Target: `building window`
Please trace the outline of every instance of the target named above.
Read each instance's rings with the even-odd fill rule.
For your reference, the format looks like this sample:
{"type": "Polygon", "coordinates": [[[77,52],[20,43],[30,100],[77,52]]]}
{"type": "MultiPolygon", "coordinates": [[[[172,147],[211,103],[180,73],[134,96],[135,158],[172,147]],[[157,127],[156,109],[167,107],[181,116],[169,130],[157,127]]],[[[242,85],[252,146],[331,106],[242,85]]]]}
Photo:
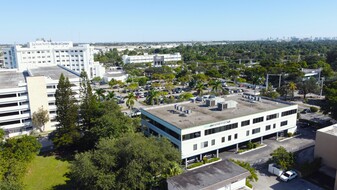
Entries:
{"type": "Polygon", "coordinates": [[[267,131],[271,129],[271,125],[267,125],[265,130],[267,131]]]}
{"type": "Polygon", "coordinates": [[[249,132],[251,131],[247,130],[246,132],[246,136],[249,136],[249,132]]]}
{"type": "Polygon", "coordinates": [[[257,128],[252,130],[252,134],[256,134],[260,132],[260,128],[257,128]]]}
{"type": "Polygon", "coordinates": [[[228,136],[228,141],[231,141],[231,135],[228,136]]]}
{"type": "Polygon", "coordinates": [[[267,115],[266,120],[269,120],[274,119],[278,117],[278,114],[270,114],[272,115],[267,115]]]}
{"type": "Polygon", "coordinates": [[[208,141],[206,141],[202,143],[202,148],[208,147],[208,141]]]}
{"type": "Polygon", "coordinates": [[[276,128],[276,124],[273,124],[273,128],[275,129],[276,128]]]}
{"type": "Polygon", "coordinates": [[[281,115],[283,116],[281,117],[291,115],[297,113],[297,109],[292,109],[294,110],[291,110],[283,112],[282,113],[281,115]]]}
{"type": "Polygon", "coordinates": [[[253,124],[261,122],[263,122],[263,117],[261,117],[253,119],[253,124]]]}
{"type": "Polygon", "coordinates": [[[238,138],[238,134],[237,133],[234,135],[234,139],[237,139],[238,138]]]}
{"type": "Polygon", "coordinates": [[[214,138],[211,142],[212,147],[214,144],[215,146],[215,140],[214,138]]]}
{"type": "Polygon", "coordinates": [[[194,144],[193,146],[193,150],[197,150],[197,144],[194,144]]]}
{"type": "Polygon", "coordinates": [[[238,123],[235,123],[231,124],[215,128],[211,129],[205,130],[205,135],[209,135],[211,134],[218,133],[220,132],[229,130],[234,129],[238,127],[238,123]]]}
{"type": "Polygon", "coordinates": [[[280,126],[284,126],[287,125],[288,122],[286,121],[282,121],[280,125],[280,126]]]}
{"type": "Polygon", "coordinates": [[[225,137],[222,137],[221,142],[224,143],[225,141],[225,137]]]}
{"type": "Polygon", "coordinates": [[[242,121],[241,123],[241,127],[246,126],[250,124],[250,120],[245,120],[247,121],[242,121]]]}
{"type": "Polygon", "coordinates": [[[193,139],[199,137],[200,137],[200,131],[192,133],[184,135],[183,136],[183,141],[186,140],[193,139]]]}

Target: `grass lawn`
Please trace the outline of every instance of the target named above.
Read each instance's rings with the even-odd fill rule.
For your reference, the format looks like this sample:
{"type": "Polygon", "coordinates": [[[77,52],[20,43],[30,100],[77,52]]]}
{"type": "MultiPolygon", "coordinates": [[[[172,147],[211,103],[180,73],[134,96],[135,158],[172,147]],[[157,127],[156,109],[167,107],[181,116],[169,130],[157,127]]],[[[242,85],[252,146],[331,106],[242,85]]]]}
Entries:
{"type": "Polygon", "coordinates": [[[41,156],[37,156],[28,167],[27,173],[24,178],[23,181],[25,185],[25,189],[30,190],[46,190],[53,189],[53,186],[59,185],[63,185],[68,178],[63,175],[68,171],[69,162],[65,161],[58,160],[53,156],[46,156],[48,157],[41,156]]]}

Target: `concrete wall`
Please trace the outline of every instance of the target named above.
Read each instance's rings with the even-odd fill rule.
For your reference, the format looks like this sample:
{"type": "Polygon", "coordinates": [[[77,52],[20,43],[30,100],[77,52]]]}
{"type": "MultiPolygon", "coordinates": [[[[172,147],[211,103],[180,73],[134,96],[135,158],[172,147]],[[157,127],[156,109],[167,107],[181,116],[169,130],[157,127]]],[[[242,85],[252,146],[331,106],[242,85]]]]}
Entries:
{"type": "MultiPolygon", "coordinates": [[[[29,104],[31,116],[33,116],[33,113],[38,111],[38,109],[42,107],[44,110],[48,110],[49,111],[47,95],[46,82],[45,77],[43,76],[38,76],[34,77],[27,77],[27,84],[29,100],[29,104]]],[[[45,125],[44,131],[48,131],[52,130],[51,127],[50,121],[48,121],[45,125]]]]}
{"type": "Polygon", "coordinates": [[[323,131],[319,131],[319,129],[316,134],[316,138],[315,153],[314,152],[315,157],[321,157],[322,159],[322,163],[330,167],[337,169],[337,149],[335,145],[337,145],[337,136],[332,134],[327,133],[323,131]]]}

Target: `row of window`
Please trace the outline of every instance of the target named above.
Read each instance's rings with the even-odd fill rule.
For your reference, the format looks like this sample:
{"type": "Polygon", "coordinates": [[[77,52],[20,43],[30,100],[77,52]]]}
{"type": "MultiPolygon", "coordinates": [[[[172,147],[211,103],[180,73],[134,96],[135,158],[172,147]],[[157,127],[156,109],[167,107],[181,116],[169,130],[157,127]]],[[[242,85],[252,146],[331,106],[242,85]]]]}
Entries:
{"type": "MultiPolygon", "coordinates": [[[[207,148],[209,146],[209,142],[207,141],[205,141],[201,143],[201,148],[207,148]]],[[[221,143],[225,143],[226,141],[226,137],[221,137],[221,143]]],[[[198,144],[194,144],[193,147],[193,149],[194,151],[198,149],[198,144]]],[[[232,135],[228,135],[227,137],[227,141],[231,141],[232,139],[232,135]]],[[[211,146],[214,146],[215,144],[215,139],[212,139],[211,142],[211,146]]],[[[238,138],[238,134],[237,133],[233,135],[234,139],[237,139],[238,138]]]]}
{"type": "Polygon", "coordinates": [[[60,53],[69,52],[83,52],[83,50],[57,50],[55,52],[57,53],[62,52],[60,53]]]}
{"type": "MultiPolygon", "coordinates": [[[[61,57],[70,57],[69,55],[61,55],[61,57]]],[[[78,57],[79,57],[80,56],[79,55],[71,55],[71,57],[78,57]]],[[[60,57],[60,55],[56,55],[56,57],[60,57]]],[[[80,55],[81,58],[82,56],[83,58],[83,55],[80,55]]]]}
{"type": "Polygon", "coordinates": [[[221,132],[224,131],[225,131],[237,128],[238,127],[238,123],[232,123],[234,124],[230,124],[223,126],[219,127],[205,130],[205,135],[208,135],[221,132]]]}
{"type": "MultiPolygon", "coordinates": [[[[71,62],[78,62],[83,61],[81,62],[85,61],[82,59],[80,60],[71,60],[71,62]]],[[[70,60],[55,60],[58,62],[62,62],[60,61],[65,62],[70,62],[70,60]]]]}
{"type": "Polygon", "coordinates": [[[178,140],[181,140],[181,136],[177,133],[170,129],[155,121],[142,114],[142,119],[143,119],[155,126],[161,130],[165,132],[178,140]]]}
{"type": "Polygon", "coordinates": [[[297,109],[292,109],[294,110],[290,110],[288,111],[282,112],[281,116],[283,117],[284,116],[293,115],[291,114],[296,114],[297,113],[297,109]]]}

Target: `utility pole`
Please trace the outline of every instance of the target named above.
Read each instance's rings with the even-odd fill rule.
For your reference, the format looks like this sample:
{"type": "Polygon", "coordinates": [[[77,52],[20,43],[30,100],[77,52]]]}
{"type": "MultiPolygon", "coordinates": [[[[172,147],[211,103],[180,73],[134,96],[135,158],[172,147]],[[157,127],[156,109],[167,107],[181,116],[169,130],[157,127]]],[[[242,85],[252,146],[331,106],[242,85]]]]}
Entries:
{"type": "Polygon", "coordinates": [[[323,76],[321,79],[321,84],[320,95],[320,99],[322,96],[323,86],[324,78],[323,76]]]}

